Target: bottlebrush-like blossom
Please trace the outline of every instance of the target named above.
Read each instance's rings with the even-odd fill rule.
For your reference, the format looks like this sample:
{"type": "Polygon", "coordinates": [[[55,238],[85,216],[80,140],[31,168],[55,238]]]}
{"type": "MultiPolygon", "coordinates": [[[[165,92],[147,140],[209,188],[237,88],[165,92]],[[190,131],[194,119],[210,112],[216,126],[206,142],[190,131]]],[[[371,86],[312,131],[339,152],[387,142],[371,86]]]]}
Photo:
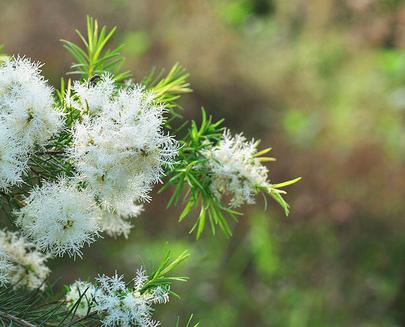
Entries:
{"type": "Polygon", "coordinates": [[[16,139],[9,129],[0,120],[0,190],[5,190],[12,186],[21,182],[22,180],[22,176],[27,169],[27,165],[28,157],[26,149],[19,139],[16,139]]]}
{"type": "Polygon", "coordinates": [[[108,75],[103,75],[101,79],[98,83],[92,85],[88,83],[75,82],[72,89],[76,95],[79,101],[72,102],[72,105],[79,109],[83,112],[93,114],[104,110],[111,105],[113,100],[113,96],[116,91],[113,79],[108,75]]]}
{"type": "Polygon", "coordinates": [[[137,205],[129,203],[126,207],[120,206],[122,210],[103,209],[100,220],[101,228],[103,232],[110,236],[115,237],[123,235],[126,239],[129,234],[132,227],[130,220],[136,217],[141,213],[143,209],[143,205],[137,205]]]}
{"type": "Polygon", "coordinates": [[[17,224],[21,227],[23,231],[41,250],[48,251],[58,256],[66,254],[73,256],[77,255],[81,256],[81,248],[86,244],[91,244],[99,235],[100,228],[99,223],[100,212],[93,199],[93,194],[85,190],[78,190],[77,186],[66,179],[61,179],[55,183],[46,182],[40,187],[36,187],[26,199],[26,206],[17,212],[17,224]]]}
{"type": "Polygon", "coordinates": [[[103,314],[103,319],[102,321],[105,326],[130,326],[134,325],[142,327],[158,326],[159,322],[153,320],[152,317],[153,310],[152,305],[158,303],[165,303],[169,301],[169,296],[167,291],[161,287],[155,287],[148,291],[141,294],[141,290],[144,284],[148,279],[143,269],[139,269],[134,282],[134,288],[128,289],[121,276],[116,275],[109,277],[104,275],[99,277],[97,281],[99,293],[97,297],[97,304],[96,308],[98,312],[103,314]]]}
{"type": "MultiPolygon", "coordinates": [[[[81,282],[76,282],[70,287],[66,298],[69,306],[75,299],[76,303],[80,298],[79,294],[83,294],[86,289],[90,290],[84,294],[89,294],[90,302],[82,297],[81,301],[87,302],[77,314],[82,316],[83,312],[95,311],[99,315],[104,326],[118,326],[127,327],[131,326],[148,327],[160,326],[159,322],[152,319],[153,308],[152,304],[165,303],[169,301],[169,294],[167,289],[159,286],[150,288],[142,293],[142,288],[148,280],[148,277],[143,269],[139,269],[134,280],[133,287],[128,287],[124,281],[122,276],[115,275],[111,277],[104,275],[98,277],[94,286],[81,282]],[[74,285],[77,291],[72,291],[74,285]]],[[[79,307],[83,306],[80,301],[79,307]]]]}
{"type": "MultiPolygon", "coordinates": [[[[104,207],[120,211],[120,203],[147,200],[152,184],[157,183],[164,172],[163,166],[172,164],[177,151],[177,142],[170,136],[164,133],[162,126],[164,121],[164,107],[155,103],[152,95],[147,93],[140,87],[132,87],[128,89],[115,90],[103,103],[97,114],[86,116],[75,127],[73,133],[73,147],[71,151],[71,156],[79,173],[81,179],[90,189],[94,191],[104,207]]],[[[88,92],[97,90],[95,85],[93,89],[89,88],[88,92]]],[[[81,103],[89,100],[79,99],[81,103]]]]}
{"type": "Polygon", "coordinates": [[[65,299],[66,304],[69,309],[75,308],[74,309],[77,316],[83,317],[91,313],[93,307],[95,303],[97,291],[91,283],[78,280],[71,285],[70,285],[66,294],[65,299]]]}
{"type": "Polygon", "coordinates": [[[203,155],[208,159],[207,164],[211,172],[211,191],[220,199],[223,195],[227,194],[231,195],[230,206],[234,207],[238,207],[245,203],[254,203],[254,197],[257,192],[258,187],[265,187],[269,185],[268,180],[268,171],[266,167],[262,165],[257,155],[258,154],[257,147],[259,142],[253,140],[249,142],[242,134],[232,136],[229,130],[226,130],[223,135],[223,139],[216,145],[204,151],[203,155]]]}
{"type": "Polygon", "coordinates": [[[48,139],[58,131],[62,124],[62,112],[54,108],[54,103],[52,95],[53,90],[47,83],[41,75],[40,64],[31,62],[28,58],[8,58],[0,64],[0,120],[29,147],[36,143],[42,145],[48,141],[48,139]]]}
{"type": "Polygon", "coordinates": [[[28,241],[23,237],[14,232],[0,230],[0,253],[3,255],[0,259],[0,280],[4,283],[11,283],[18,287],[24,286],[30,289],[40,288],[50,272],[49,268],[45,264],[48,257],[36,249],[34,244],[28,241]]]}

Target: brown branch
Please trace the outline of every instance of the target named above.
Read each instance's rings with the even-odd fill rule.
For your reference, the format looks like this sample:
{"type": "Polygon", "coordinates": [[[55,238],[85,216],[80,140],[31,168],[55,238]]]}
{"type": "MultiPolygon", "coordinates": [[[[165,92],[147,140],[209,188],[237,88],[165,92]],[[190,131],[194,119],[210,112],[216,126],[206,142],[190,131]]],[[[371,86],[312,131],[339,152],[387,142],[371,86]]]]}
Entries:
{"type": "Polygon", "coordinates": [[[27,327],[37,327],[37,326],[30,323],[20,318],[14,316],[2,311],[0,311],[0,317],[2,317],[7,320],[12,321],[22,326],[27,327]]]}

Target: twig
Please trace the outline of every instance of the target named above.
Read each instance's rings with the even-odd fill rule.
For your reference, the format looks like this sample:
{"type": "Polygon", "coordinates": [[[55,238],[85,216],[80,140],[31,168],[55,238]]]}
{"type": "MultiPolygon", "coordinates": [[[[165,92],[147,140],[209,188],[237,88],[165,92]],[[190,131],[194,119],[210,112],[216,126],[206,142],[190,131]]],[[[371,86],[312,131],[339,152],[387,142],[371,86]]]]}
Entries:
{"type": "Polygon", "coordinates": [[[15,322],[20,325],[26,327],[37,327],[37,326],[30,323],[20,318],[14,316],[2,311],[0,311],[0,317],[2,317],[8,320],[15,322]]]}

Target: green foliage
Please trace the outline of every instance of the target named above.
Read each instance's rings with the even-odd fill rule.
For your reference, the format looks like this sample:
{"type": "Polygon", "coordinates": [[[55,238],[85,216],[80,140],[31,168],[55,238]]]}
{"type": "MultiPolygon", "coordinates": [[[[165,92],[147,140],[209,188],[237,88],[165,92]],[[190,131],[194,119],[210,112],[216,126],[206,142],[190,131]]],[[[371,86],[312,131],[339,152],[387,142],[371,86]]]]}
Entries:
{"type": "Polygon", "coordinates": [[[31,291],[16,289],[14,285],[7,287],[0,288],[0,322],[1,326],[21,326],[25,327],[46,326],[64,327],[77,326],[84,326],[93,320],[93,317],[77,318],[74,315],[74,310],[68,310],[62,298],[54,294],[50,287],[45,290],[37,289],[31,291]]]}
{"type": "MultiPolygon", "coordinates": [[[[182,140],[177,162],[173,169],[168,172],[168,180],[159,192],[161,192],[172,185],[174,188],[174,192],[169,201],[167,207],[178,203],[182,199],[184,208],[179,218],[180,223],[191,213],[193,209],[199,210],[198,218],[192,227],[189,233],[196,232],[196,238],[199,239],[208,221],[212,233],[215,235],[218,226],[227,237],[232,236],[232,232],[229,222],[229,218],[237,222],[237,217],[242,214],[222,203],[212,192],[210,188],[211,181],[210,176],[211,173],[205,164],[207,160],[202,151],[218,143],[222,136],[223,129],[222,124],[224,119],[214,122],[212,116],[207,117],[205,110],[202,108],[202,120],[199,127],[195,121],[192,121],[187,133],[186,137],[182,140]]],[[[280,194],[287,193],[279,189],[297,183],[301,178],[297,178],[292,180],[277,184],[274,184],[269,187],[258,187],[258,192],[262,192],[271,196],[284,210],[287,216],[289,212],[289,206],[280,194]]],[[[271,157],[262,157],[272,149],[268,148],[257,153],[259,160],[263,162],[275,160],[271,157]]]]}
{"type": "Polygon", "coordinates": [[[69,51],[76,61],[72,66],[72,71],[68,74],[78,74],[82,79],[89,80],[93,77],[107,72],[112,74],[117,82],[122,81],[130,77],[130,73],[127,71],[120,71],[125,60],[120,54],[123,45],[113,49],[105,48],[117,29],[114,27],[108,31],[106,26],[103,26],[100,31],[97,20],[87,15],[87,39],[80,31],[76,30],[77,35],[79,36],[83,44],[84,49],[72,42],[65,40],[61,40],[63,43],[65,48],[69,51]]]}
{"type": "Polygon", "coordinates": [[[175,119],[182,117],[178,112],[181,108],[177,102],[182,95],[191,92],[192,90],[188,81],[189,74],[180,65],[176,63],[165,76],[165,69],[158,71],[154,69],[143,79],[142,84],[154,94],[156,101],[164,103],[166,108],[170,110],[171,116],[166,123],[165,127],[170,129],[171,127],[170,123],[175,119]]]}
{"type": "Polygon", "coordinates": [[[216,144],[221,138],[223,129],[222,127],[223,119],[214,123],[211,116],[207,117],[204,109],[202,109],[202,121],[199,127],[195,121],[192,121],[186,137],[182,140],[177,162],[174,168],[168,174],[168,180],[160,191],[162,191],[172,185],[175,186],[175,190],[168,203],[167,208],[172,205],[178,203],[183,196],[184,209],[179,218],[179,222],[183,220],[188,216],[192,209],[199,208],[200,211],[197,219],[190,232],[196,231],[197,240],[200,237],[205,227],[207,219],[214,235],[218,226],[229,237],[232,233],[226,215],[236,220],[236,216],[241,214],[223,205],[212,192],[209,187],[210,184],[209,171],[203,166],[207,159],[200,152],[212,144],[216,144]]]}
{"type": "Polygon", "coordinates": [[[169,290],[172,295],[179,296],[170,289],[171,283],[174,281],[179,281],[184,282],[189,279],[186,277],[179,277],[167,276],[167,274],[177,267],[181,263],[189,257],[189,252],[185,251],[173,260],[172,259],[169,251],[166,256],[162,261],[159,266],[144,285],[141,290],[141,294],[142,294],[152,288],[161,287],[169,290]]]}

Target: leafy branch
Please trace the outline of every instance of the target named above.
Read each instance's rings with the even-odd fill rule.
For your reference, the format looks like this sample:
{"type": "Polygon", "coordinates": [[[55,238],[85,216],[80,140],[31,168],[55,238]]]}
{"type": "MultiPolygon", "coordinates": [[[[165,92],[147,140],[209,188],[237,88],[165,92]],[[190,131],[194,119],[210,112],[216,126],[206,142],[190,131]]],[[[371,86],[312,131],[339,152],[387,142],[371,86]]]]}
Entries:
{"type": "MultiPolygon", "coordinates": [[[[172,170],[168,172],[168,180],[164,186],[159,190],[161,192],[170,186],[174,186],[174,191],[168,203],[167,207],[178,203],[182,199],[184,208],[179,218],[179,222],[183,221],[194,210],[199,210],[198,217],[191,229],[189,233],[196,232],[196,238],[199,239],[203,232],[208,220],[212,233],[215,235],[218,226],[226,236],[231,236],[232,232],[229,223],[229,218],[236,222],[241,213],[222,203],[211,190],[210,186],[212,173],[206,164],[208,159],[202,154],[204,150],[217,144],[222,138],[223,129],[222,127],[223,119],[213,123],[212,116],[207,117],[205,110],[202,108],[202,121],[199,127],[195,121],[192,121],[186,137],[182,140],[177,163],[172,170]]],[[[301,177],[281,183],[261,186],[262,185],[256,185],[256,192],[269,195],[283,208],[286,215],[289,215],[289,205],[281,195],[287,193],[280,189],[300,181],[301,177]]],[[[256,158],[262,163],[275,160],[275,159],[264,155],[271,151],[270,147],[257,153],[256,158]]]]}
{"type": "Polygon", "coordinates": [[[192,92],[188,79],[189,75],[182,66],[176,63],[170,70],[165,77],[165,70],[163,69],[157,72],[154,68],[143,80],[141,83],[153,93],[156,101],[159,102],[164,103],[166,108],[170,110],[172,117],[168,120],[166,128],[171,126],[167,125],[175,118],[180,118],[181,116],[177,110],[181,108],[176,101],[184,94],[192,92]]]}
{"type": "Polygon", "coordinates": [[[179,277],[167,276],[167,274],[177,267],[181,263],[191,255],[186,251],[184,251],[177,257],[173,260],[171,260],[171,255],[169,251],[166,256],[162,261],[159,266],[149,278],[147,282],[143,286],[140,292],[142,294],[153,288],[160,287],[164,288],[169,290],[172,295],[179,296],[169,289],[171,284],[174,281],[179,281],[184,282],[189,279],[186,277],[179,277]]]}
{"type": "Polygon", "coordinates": [[[177,204],[183,195],[183,203],[185,203],[185,207],[179,218],[179,222],[183,220],[188,216],[192,209],[199,208],[200,212],[197,220],[189,232],[196,231],[198,240],[202,233],[208,219],[213,234],[215,234],[217,225],[228,236],[233,235],[226,216],[228,216],[235,220],[240,213],[222,204],[220,200],[210,191],[210,173],[207,169],[204,164],[207,160],[201,153],[201,151],[212,145],[217,143],[222,137],[223,127],[222,128],[223,119],[214,123],[211,116],[207,117],[204,109],[202,109],[202,121],[199,127],[195,121],[192,121],[186,137],[182,140],[177,163],[172,170],[168,174],[169,178],[165,185],[161,188],[160,193],[171,185],[175,186],[175,190],[168,203],[167,208],[173,204],[177,204]]]}
{"type": "Polygon", "coordinates": [[[116,31],[116,27],[114,27],[108,31],[106,25],[99,29],[98,21],[87,15],[87,38],[77,29],[76,32],[83,44],[83,48],[70,41],[62,40],[64,47],[69,51],[76,61],[72,66],[72,71],[68,74],[77,74],[84,80],[89,80],[95,76],[100,75],[107,72],[112,74],[117,82],[124,80],[130,77],[132,75],[127,71],[121,71],[125,59],[120,55],[123,45],[117,47],[112,49],[106,48],[108,43],[116,31]]]}

